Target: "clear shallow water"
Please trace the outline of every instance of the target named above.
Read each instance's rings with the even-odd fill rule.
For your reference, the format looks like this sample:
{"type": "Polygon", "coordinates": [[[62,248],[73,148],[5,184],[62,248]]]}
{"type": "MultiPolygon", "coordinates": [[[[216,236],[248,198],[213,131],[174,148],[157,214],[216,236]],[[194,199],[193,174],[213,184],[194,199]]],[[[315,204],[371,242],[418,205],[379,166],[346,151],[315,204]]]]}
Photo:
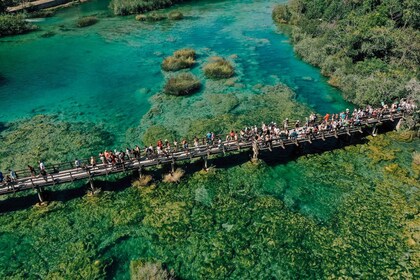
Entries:
{"type": "MultiPolygon", "coordinates": [[[[341,110],[347,106],[337,90],[328,85],[317,69],[296,58],[286,36],[278,32],[271,19],[271,10],[276,1],[221,1],[211,2],[203,1],[196,4],[176,7],[186,15],[186,19],[178,22],[166,21],[155,23],[137,23],[132,17],[111,17],[107,8],[108,1],[93,1],[79,6],[61,11],[55,16],[39,23],[40,31],[21,36],[4,38],[0,41],[0,73],[3,79],[0,85],[0,98],[2,105],[0,121],[5,122],[28,117],[38,113],[58,114],[63,120],[88,120],[100,124],[117,136],[117,142],[122,142],[127,128],[136,126],[150,107],[148,99],[161,90],[164,78],[160,68],[161,59],[178,49],[190,46],[198,51],[199,60],[211,55],[229,56],[234,54],[238,56],[236,63],[239,82],[245,85],[241,90],[246,91],[258,84],[269,84],[284,83],[296,91],[298,100],[307,103],[315,110],[322,113],[341,110]],[[95,14],[101,19],[97,25],[81,29],[75,28],[75,21],[79,16],[95,14]],[[41,37],[49,32],[53,37],[41,37]]],[[[192,72],[201,73],[197,66],[192,72]]]]}

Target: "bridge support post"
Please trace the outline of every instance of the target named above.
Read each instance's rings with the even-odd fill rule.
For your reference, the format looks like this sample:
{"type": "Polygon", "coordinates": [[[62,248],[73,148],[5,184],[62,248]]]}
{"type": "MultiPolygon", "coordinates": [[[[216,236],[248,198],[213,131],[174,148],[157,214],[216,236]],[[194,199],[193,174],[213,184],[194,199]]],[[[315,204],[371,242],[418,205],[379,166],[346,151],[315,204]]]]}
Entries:
{"type": "Polygon", "coordinates": [[[207,171],[208,169],[208,157],[206,156],[201,157],[203,158],[204,162],[204,170],[207,171]]]}
{"type": "Polygon", "coordinates": [[[91,179],[93,178],[89,178],[89,180],[90,190],[92,195],[96,194],[101,190],[97,188],[96,188],[93,180],[91,179]]]}
{"type": "Polygon", "coordinates": [[[175,163],[174,159],[171,163],[171,172],[174,173],[175,171],[175,163]]]}
{"type": "Polygon", "coordinates": [[[43,192],[42,187],[37,186],[36,189],[39,201],[40,206],[41,205],[45,203],[43,192]]]}
{"type": "Polygon", "coordinates": [[[372,131],[372,136],[374,136],[374,138],[377,134],[378,130],[376,123],[375,125],[374,123],[372,131]]]}
{"type": "Polygon", "coordinates": [[[142,170],[143,168],[141,164],[138,169],[139,177],[140,180],[142,177],[142,170]]]}
{"type": "Polygon", "coordinates": [[[252,157],[253,161],[259,160],[258,159],[259,152],[258,148],[258,144],[257,141],[254,140],[252,144],[253,155],[253,159],[252,157]]]}

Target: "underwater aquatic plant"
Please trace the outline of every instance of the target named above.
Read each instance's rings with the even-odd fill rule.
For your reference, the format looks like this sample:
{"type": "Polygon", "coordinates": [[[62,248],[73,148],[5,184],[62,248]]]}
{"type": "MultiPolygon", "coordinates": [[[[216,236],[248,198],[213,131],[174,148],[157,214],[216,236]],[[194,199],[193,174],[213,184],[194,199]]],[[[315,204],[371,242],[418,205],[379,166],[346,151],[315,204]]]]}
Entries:
{"type": "Polygon", "coordinates": [[[102,149],[106,147],[110,147],[113,143],[113,136],[98,125],[87,123],[72,123],[64,122],[53,116],[38,115],[31,118],[9,124],[6,130],[2,131],[0,135],[1,144],[0,147],[0,170],[5,170],[6,168],[25,169],[28,164],[35,165],[40,160],[44,160],[46,164],[72,161],[77,157],[80,159],[85,159],[98,153],[98,148],[102,149]]]}
{"type": "Polygon", "coordinates": [[[175,75],[170,77],[167,81],[164,88],[164,93],[168,94],[169,95],[181,96],[188,95],[192,94],[198,91],[201,87],[201,83],[199,79],[197,77],[190,73],[180,73],[182,74],[175,75]]]}
{"type": "Polygon", "coordinates": [[[184,18],[184,16],[182,12],[178,11],[171,11],[168,15],[168,19],[173,20],[180,20],[184,18]]]}
{"type": "Polygon", "coordinates": [[[97,17],[93,16],[87,16],[85,17],[79,18],[77,21],[77,27],[81,27],[79,28],[90,26],[96,24],[98,21],[97,17]]]}

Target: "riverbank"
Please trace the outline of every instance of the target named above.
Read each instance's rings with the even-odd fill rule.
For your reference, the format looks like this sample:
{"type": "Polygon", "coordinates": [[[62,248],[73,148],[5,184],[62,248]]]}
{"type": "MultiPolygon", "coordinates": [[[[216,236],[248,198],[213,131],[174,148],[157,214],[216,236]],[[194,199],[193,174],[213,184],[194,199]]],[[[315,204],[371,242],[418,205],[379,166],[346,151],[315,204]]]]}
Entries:
{"type": "Polygon", "coordinates": [[[419,26],[420,18],[418,11],[420,7],[418,2],[402,1],[398,4],[385,2],[378,2],[367,5],[363,3],[337,3],[340,1],[320,1],[315,6],[311,0],[300,0],[277,6],[273,11],[273,19],[282,24],[287,23],[292,24],[292,38],[295,51],[306,61],[320,68],[323,74],[329,78],[329,83],[341,89],[345,98],[358,105],[389,103],[404,97],[418,99],[420,92],[420,84],[418,77],[420,54],[419,44],[420,36],[419,26]]]}

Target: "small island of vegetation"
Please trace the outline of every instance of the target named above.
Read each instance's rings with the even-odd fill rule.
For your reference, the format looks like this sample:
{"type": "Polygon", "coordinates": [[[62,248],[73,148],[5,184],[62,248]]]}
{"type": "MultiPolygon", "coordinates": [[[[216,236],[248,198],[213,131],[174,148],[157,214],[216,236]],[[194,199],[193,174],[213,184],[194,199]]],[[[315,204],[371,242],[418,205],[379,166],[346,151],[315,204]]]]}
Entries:
{"type": "Polygon", "coordinates": [[[172,56],[166,57],[163,61],[161,66],[164,71],[177,71],[183,69],[191,68],[195,63],[195,59],[196,55],[195,51],[192,49],[180,49],[182,50],[175,51],[172,56]]]}
{"type": "Polygon", "coordinates": [[[226,79],[232,77],[235,73],[234,68],[231,62],[221,57],[213,57],[211,62],[207,63],[203,68],[204,73],[207,78],[214,79],[226,79]]]}
{"type": "Polygon", "coordinates": [[[197,77],[190,73],[182,73],[173,76],[169,78],[164,88],[164,92],[169,95],[181,96],[188,95],[189,95],[198,91],[201,87],[201,83],[199,79],[197,77]]]}

